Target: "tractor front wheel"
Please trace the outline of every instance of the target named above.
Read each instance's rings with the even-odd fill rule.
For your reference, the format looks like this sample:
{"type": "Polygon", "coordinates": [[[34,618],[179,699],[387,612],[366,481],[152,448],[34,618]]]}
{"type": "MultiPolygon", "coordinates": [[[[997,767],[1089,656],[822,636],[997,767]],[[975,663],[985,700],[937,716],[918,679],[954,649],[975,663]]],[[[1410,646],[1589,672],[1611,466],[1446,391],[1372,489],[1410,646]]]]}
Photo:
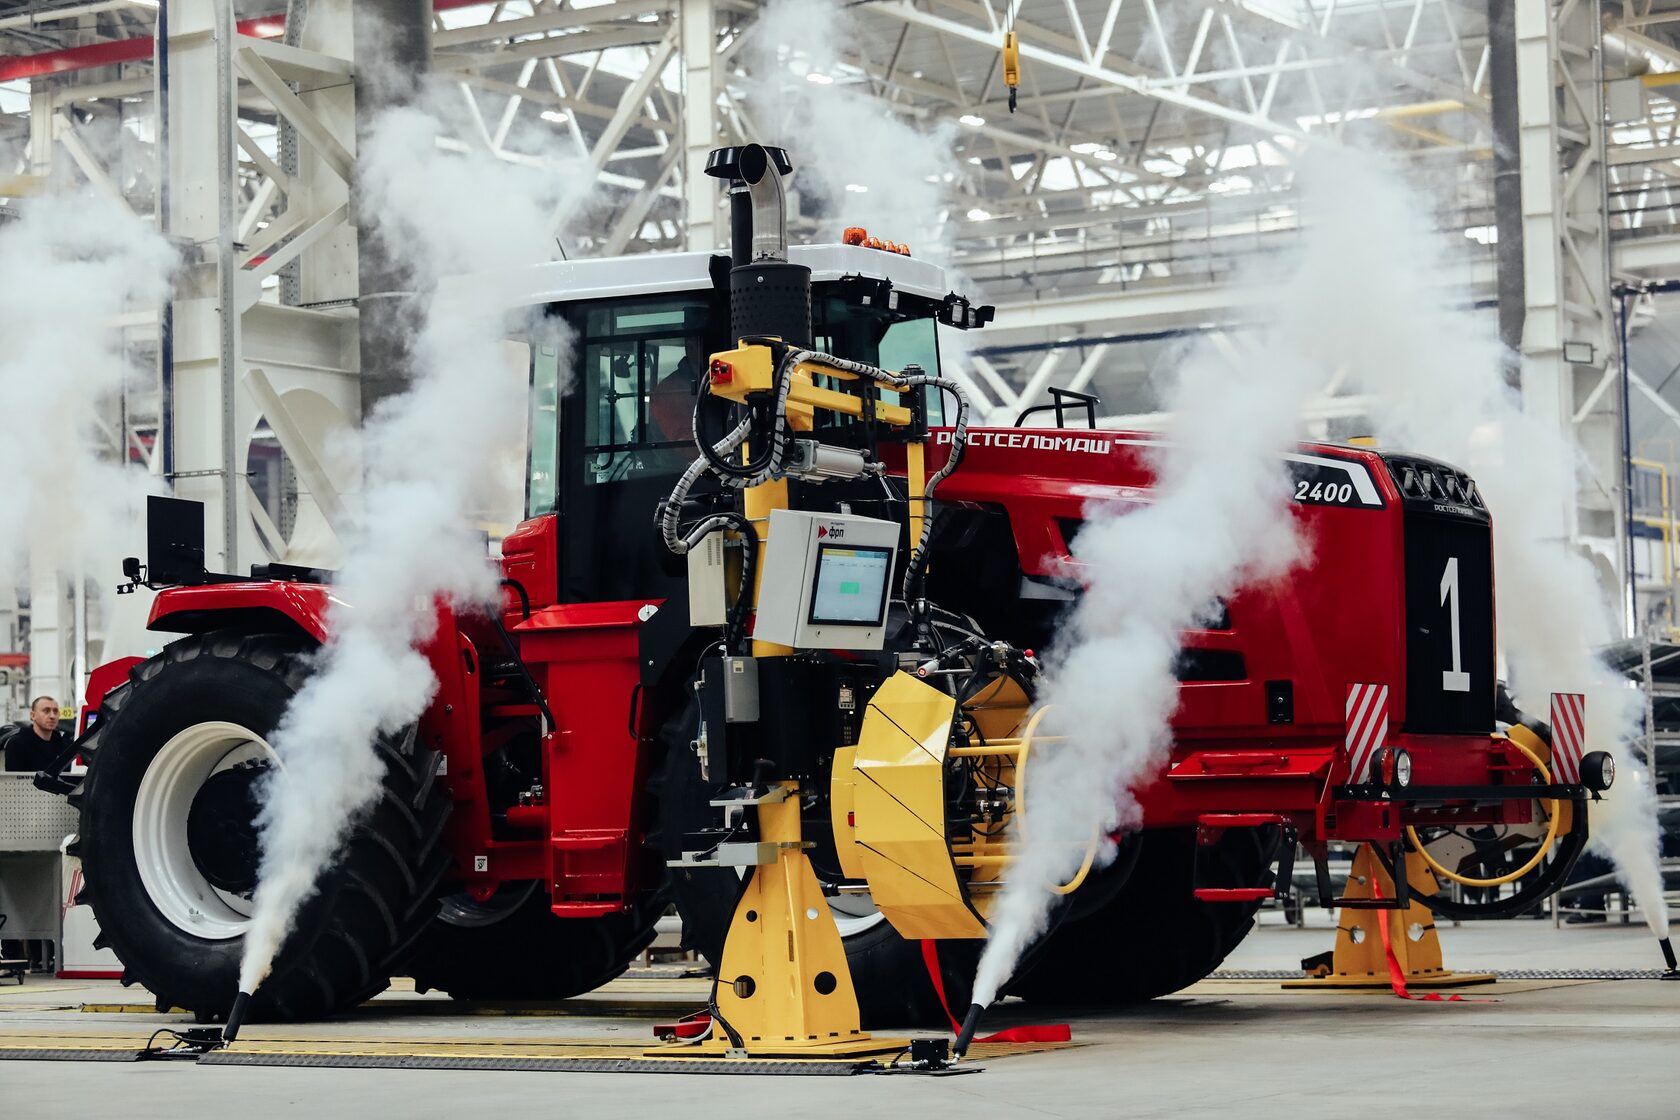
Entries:
{"type": "Polygon", "coordinates": [[[1213,903],[1197,900],[1191,891],[1198,872],[1201,886],[1229,888],[1267,886],[1279,839],[1275,829],[1232,828],[1215,843],[1197,850],[1194,829],[1148,830],[1135,839],[1141,846],[1130,876],[1113,896],[1090,913],[1070,917],[1051,932],[1039,953],[1007,989],[1029,1001],[1065,1004],[1115,1006],[1149,1000],[1185,988],[1213,972],[1250,931],[1259,903],[1213,903]]]}
{"type": "MultiPolygon", "coordinates": [[[[87,885],[81,900],[91,905],[106,943],[124,964],[124,983],[139,983],[153,994],[159,1008],[184,1007],[204,1020],[225,1017],[235,996],[244,939],[258,877],[257,806],[262,774],[279,763],[269,742],[283,714],[307,676],[310,645],[298,637],[218,632],[181,638],[133,669],[127,682],[107,695],[82,751],[90,767],[80,792],[79,852],[87,885]]],[[[450,802],[435,777],[439,758],[408,730],[374,742],[384,770],[378,796],[356,822],[300,912],[250,1010],[254,1019],[314,1020],[346,1010],[382,990],[437,909],[436,892],[449,858],[441,837],[450,802]]]]}

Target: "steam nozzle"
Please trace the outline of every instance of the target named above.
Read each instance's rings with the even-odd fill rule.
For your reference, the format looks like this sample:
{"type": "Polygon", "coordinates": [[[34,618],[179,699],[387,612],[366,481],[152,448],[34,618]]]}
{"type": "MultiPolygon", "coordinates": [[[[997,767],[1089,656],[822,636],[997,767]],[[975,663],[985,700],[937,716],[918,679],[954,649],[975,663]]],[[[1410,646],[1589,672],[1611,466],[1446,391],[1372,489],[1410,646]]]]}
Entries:
{"type": "Polygon", "coordinates": [[[1680,980],[1680,963],[1677,963],[1676,953],[1669,937],[1659,938],[1659,945],[1665,958],[1667,970],[1662,979],[1669,980],[1680,980]]]}
{"type": "Polygon", "coordinates": [[[252,993],[241,991],[238,992],[227,1017],[222,1034],[223,1042],[229,1044],[235,1041],[247,1012],[252,993]]]}
{"type": "Polygon", "coordinates": [[[958,1058],[965,1056],[978,1028],[981,1017],[985,1010],[984,1005],[976,1003],[970,1005],[952,1049],[953,1055],[958,1058]]]}

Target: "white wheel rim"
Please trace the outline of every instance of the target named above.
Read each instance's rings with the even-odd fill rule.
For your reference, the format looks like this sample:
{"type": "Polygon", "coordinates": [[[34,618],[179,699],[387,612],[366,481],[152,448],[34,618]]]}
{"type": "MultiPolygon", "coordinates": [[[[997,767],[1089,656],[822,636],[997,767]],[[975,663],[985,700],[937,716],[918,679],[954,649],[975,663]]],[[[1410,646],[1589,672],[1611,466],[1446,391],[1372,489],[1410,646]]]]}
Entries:
{"type": "Polygon", "coordinates": [[[827,901],[841,938],[848,938],[862,933],[878,925],[886,919],[875,905],[870,894],[864,892],[832,895],[827,901]]]}
{"type": "Polygon", "coordinates": [[[208,940],[229,940],[241,936],[249,926],[250,901],[212,886],[193,860],[188,841],[188,815],[198,791],[213,774],[259,758],[276,764],[277,758],[264,738],[237,724],[215,721],[192,725],[166,742],[148,765],[137,792],[133,818],[133,849],[140,877],[150,899],[164,917],[186,933],[208,940]]]}

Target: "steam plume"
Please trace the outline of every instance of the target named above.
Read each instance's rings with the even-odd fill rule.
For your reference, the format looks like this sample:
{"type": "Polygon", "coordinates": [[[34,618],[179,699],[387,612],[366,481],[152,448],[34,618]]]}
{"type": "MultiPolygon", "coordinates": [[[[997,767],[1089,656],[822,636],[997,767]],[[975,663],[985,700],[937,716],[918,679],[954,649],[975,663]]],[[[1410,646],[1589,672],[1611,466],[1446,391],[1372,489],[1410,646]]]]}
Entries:
{"type": "Polygon", "coordinates": [[[1617,763],[1617,782],[1589,811],[1593,848],[1610,856],[1659,937],[1667,934],[1653,790],[1625,742],[1643,715],[1639,692],[1594,652],[1615,638],[1609,602],[1590,561],[1568,544],[1564,517],[1576,498],[1580,451],[1555,422],[1524,414],[1520,396],[1505,385],[1501,372],[1506,355],[1490,320],[1452,307],[1465,293],[1442,290],[1426,281],[1449,270],[1441,239],[1429,226],[1426,201],[1383,161],[1365,160],[1348,164],[1348,185],[1368,214],[1364,241],[1373,257],[1353,275],[1386,315],[1370,317],[1342,339],[1353,381],[1374,398],[1370,413],[1381,442],[1443,459],[1472,474],[1493,517],[1498,634],[1515,692],[1529,714],[1547,720],[1551,692],[1584,692],[1587,696],[1587,750],[1609,750],[1617,763]]]}
{"type": "Polygon", "coordinates": [[[803,197],[801,208],[808,215],[816,205],[824,210],[816,241],[836,242],[843,227],[860,226],[881,237],[910,244],[917,255],[942,257],[951,231],[944,218],[951,182],[957,177],[953,125],[914,125],[887,111],[880,100],[855,87],[858,60],[845,57],[842,45],[860,41],[853,20],[835,0],[772,0],[761,11],[746,51],[752,75],[746,87],[761,142],[787,147],[796,169],[794,184],[803,197]]]}
{"type": "Polygon", "coordinates": [[[1299,438],[1301,410],[1310,393],[1327,382],[1341,359],[1334,322],[1354,331],[1358,320],[1381,312],[1346,277],[1359,266],[1365,217],[1360,199],[1346,191],[1335,160],[1314,157],[1301,165],[1302,209],[1313,216],[1293,268],[1262,315],[1268,325],[1239,357],[1203,341],[1188,351],[1166,396],[1173,423],[1155,457],[1156,484],[1150,502],[1130,510],[1090,507],[1073,551],[1087,589],[1052,650],[1044,701],[1050,708],[1045,725],[1068,738],[1035,762],[1026,804],[1027,839],[992,916],[992,929],[976,980],[975,1003],[990,1003],[1007,980],[1021,954],[1044,926],[1051,899],[1044,885],[1069,879],[1090,839],[1140,824],[1133,792],[1156,774],[1170,750],[1181,630],[1192,627],[1213,600],[1286,572],[1300,554],[1283,455],[1299,438]]]}
{"type": "Polygon", "coordinates": [[[367,418],[361,438],[365,480],[360,512],[352,518],[329,619],[330,635],[313,676],[294,699],[273,738],[282,765],[272,770],[259,819],[263,861],[239,984],[248,993],[264,980],[294,918],[355,820],[380,790],[382,767],[372,743],[418,719],[435,691],[436,681],[420,650],[436,626],[430,603],[441,597],[464,607],[493,601],[497,579],[474,518],[519,480],[507,478],[508,448],[520,446],[526,394],[524,380],[511,375],[500,344],[511,328],[504,310],[513,295],[487,280],[438,288],[443,277],[549,260],[555,213],[569,181],[559,168],[535,158],[512,163],[478,147],[456,156],[439,149],[452,115],[443,96],[429,96],[382,114],[363,141],[359,162],[364,251],[384,251],[405,268],[420,299],[421,318],[411,343],[411,388],[385,401],[367,418]]]}
{"type": "Polygon", "coordinates": [[[1589,562],[1566,545],[1561,518],[1574,496],[1578,451],[1556,427],[1526,415],[1501,378],[1504,355],[1491,323],[1461,309],[1462,294],[1439,283],[1452,264],[1430,223],[1428,197],[1406,186],[1401,168],[1373,154],[1317,153],[1301,166],[1304,237],[1293,275],[1261,317],[1268,323],[1242,374],[1201,350],[1190,353],[1167,403],[1175,414],[1170,443],[1159,457],[1155,501],[1131,513],[1094,512],[1074,546],[1089,588],[1055,650],[1046,698],[1067,741],[1039,762],[1028,796],[1029,840],[999,904],[976,984],[975,1002],[990,1002],[1045,921],[1050,899],[1043,884],[1066,879],[1090,836],[1138,824],[1130,792],[1156,773],[1168,749],[1177,689],[1171,671],[1181,630],[1209,598],[1279,570],[1291,554],[1275,455],[1294,437],[1292,419],[1309,393],[1341,368],[1364,394],[1382,442],[1442,458],[1472,472],[1494,517],[1499,634],[1517,692],[1543,717],[1552,691],[1587,692],[1589,749],[1610,750],[1618,762],[1618,784],[1590,810],[1595,845],[1610,855],[1659,936],[1667,935],[1653,798],[1623,740],[1638,713],[1639,696],[1592,651],[1613,636],[1606,601],[1589,562]]]}
{"type": "Polygon", "coordinates": [[[0,443],[0,475],[12,492],[0,508],[0,585],[18,582],[30,545],[35,545],[37,560],[65,571],[98,570],[116,556],[114,535],[136,520],[142,495],[153,486],[146,474],[111,457],[113,433],[100,431],[96,418],[102,405],[120,392],[127,378],[139,375],[114,323],[123,312],[157,308],[167,295],[176,258],[168,242],[147,222],[107,196],[93,191],[68,191],[25,201],[17,210],[0,210],[0,414],[8,427],[0,443]]]}

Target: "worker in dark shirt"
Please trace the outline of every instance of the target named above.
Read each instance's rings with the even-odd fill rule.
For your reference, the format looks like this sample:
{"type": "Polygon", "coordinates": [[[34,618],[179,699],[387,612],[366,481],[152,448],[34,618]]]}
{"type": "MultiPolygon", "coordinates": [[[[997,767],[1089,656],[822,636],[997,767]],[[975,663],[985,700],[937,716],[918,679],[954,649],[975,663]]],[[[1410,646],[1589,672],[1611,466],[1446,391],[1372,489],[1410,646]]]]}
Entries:
{"type": "MultiPolygon", "coordinates": [[[[6,772],[34,772],[45,768],[69,739],[68,733],[60,728],[60,708],[55,698],[43,695],[35,698],[30,705],[28,721],[12,726],[0,742],[6,772]]],[[[53,941],[31,939],[27,941],[12,941],[0,946],[0,957],[18,959],[14,954],[26,954],[34,971],[47,972],[53,969],[53,941]]]]}
{"type": "Polygon", "coordinates": [[[68,740],[68,733],[59,728],[60,710],[56,700],[49,696],[38,696],[31,702],[28,722],[14,725],[4,739],[4,770],[16,772],[33,772],[43,769],[68,740]]]}

